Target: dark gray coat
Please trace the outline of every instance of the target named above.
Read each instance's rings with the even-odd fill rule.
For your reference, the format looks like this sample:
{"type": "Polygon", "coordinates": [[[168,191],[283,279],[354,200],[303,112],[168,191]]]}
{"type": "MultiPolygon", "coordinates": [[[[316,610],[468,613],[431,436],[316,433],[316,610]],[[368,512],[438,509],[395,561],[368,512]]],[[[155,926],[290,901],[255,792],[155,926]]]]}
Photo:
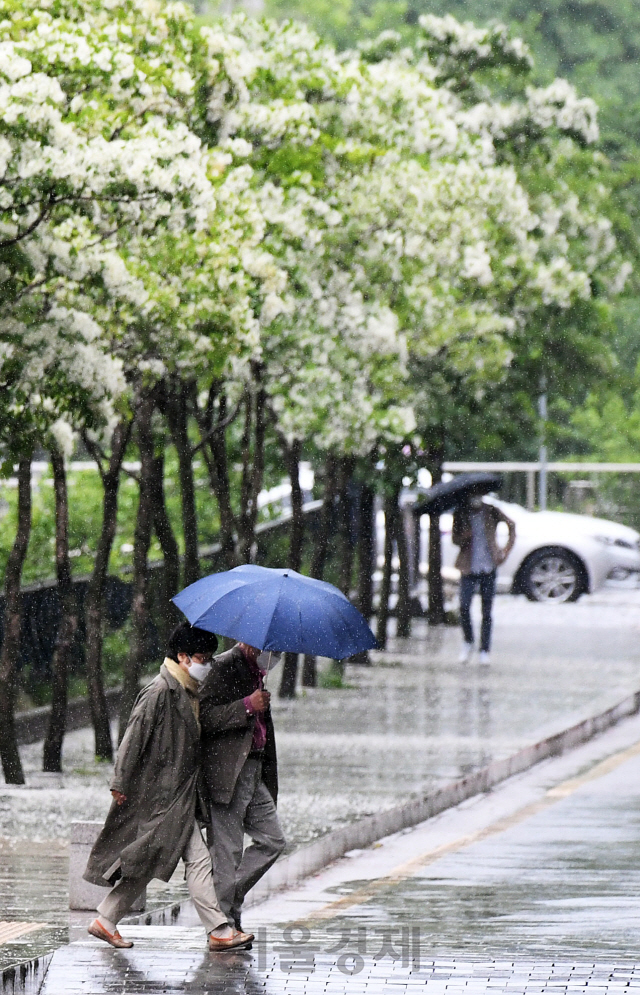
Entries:
{"type": "MultiPolygon", "coordinates": [[[[226,805],[230,803],[238,776],[251,750],[255,717],[247,715],[243,699],[255,690],[255,680],[241,650],[236,646],[215,658],[212,669],[200,689],[200,720],[202,728],[202,768],[208,794],[213,802],[226,805]]],[[[265,714],[267,737],[262,768],[262,780],[276,802],[278,785],[275,736],[270,709],[265,714]]]]}
{"type": "Polygon", "coordinates": [[[92,850],[84,876],[87,881],[104,886],[122,877],[169,880],[192,834],[197,803],[200,753],[199,730],[187,692],[163,665],[158,676],[140,693],[132,711],[127,728],[119,749],[111,788],[126,795],[127,801],[120,807],[113,801],[103,829],[92,850]]]}

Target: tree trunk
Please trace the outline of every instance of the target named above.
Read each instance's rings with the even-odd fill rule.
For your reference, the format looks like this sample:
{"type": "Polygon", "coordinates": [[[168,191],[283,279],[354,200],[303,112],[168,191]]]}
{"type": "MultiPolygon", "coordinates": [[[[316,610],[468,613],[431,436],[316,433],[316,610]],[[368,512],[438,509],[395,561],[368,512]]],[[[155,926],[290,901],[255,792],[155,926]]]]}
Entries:
{"type": "Polygon", "coordinates": [[[251,446],[253,415],[253,400],[250,387],[246,386],[244,393],[244,424],[241,442],[242,456],[242,472],[240,502],[241,506],[238,522],[238,554],[240,563],[250,562],[252,538],[247,525],[248,508],[250,500],[249,485],[251,461],[251,446]]]}
{"type": "MultiPolygon", "coordinates": [[[[336,458],[329,453],[326,458],[324,478],[325,483],[320,527],[315,544],[311,564],[311,576],[317,579],[323,579],[335,511],[335,502],[337,478],[336,473],[336,458]]],[[[302,678],[302,687],[317,687],[317,663],[315,655],[304,655],[302,678]]]]}
{"type": "Polygon", "coordinates": [[[303,658],[303,664],[301,678],[301,682],[303,687],[313,688],[317,686],[317,664],[315,655],[305,654],[303,658]]]}
{"type": "Polygon", "coordinates": [[[279,699],[294,699],[296,695],[296,687],[298,667],[298,654],[292,653],[285,653],[283,660],[283,668],[281,680],[279,688],[279,699]]]}
{"type": "Polygon", "coordinates": [[[375,569],[375,526],[374,515],[375,493],[373,488],[365,484],[362,488],[360,505],[358,545],[358,607],[363,616],[368,619],[373,613],[373,580],[372,576],[375,569]]]}
{"type": "Polygon", "coordinates": [[[402,638],[410,637],[411,625],[410,576],[409,551],[403,514],[397,509],[395,523],[395,534],[398,552],[399,564],[398,598],[396,610],[397,626],[397,635],[402,638]]]}
{"type": "MultiPolygon", "coordinates": [[[[429,539],[428,586],[428,621],[430,625],[444,624],[445,619],[443,582],[442,584],[442,556],[440,526],[440,516],[434,514],[430,516],[429,539]]],[[[441,463],[430,467],[433,485],[441,480],[442,474],[441,463]]]]}
{"type": "MultiPolygon", "coordinates": [[[[238,563],[235,538],[236,524],[231,502],[231,492],[229,476],[226,437],[225,429],[220,429],[211,438],[209,442],[210,457],[207,461],[211,483],[218,503],[220,519],[220,539],[223,555],[228,569],[235,567],[238,563]]],[[[225,422],[227,415],[227,405],[226,396],[222,394],[219,401],[218,420],[221,424],[225,422]]]]}
{"type": "MultiPolygon", "coordinates": [[[[358,564],[358,585],[357,606],[364,617],[368,620],[373,613],[373,579],[375,552],[375,529],[374,516],[375,494],[374,489],[365,484],[361,486],[359,506],[357,554],[358,564]]],[[[371,665],[369,652],[365,650],[354,655],[350,660],[351,663],[361,665],[371,665]]]]}
{"type": "Polygon", "coordinates": [[[217,380],[210,387],[206,409],[202,411],[196,406],[195,410],[201,437],[201,451],[207,467],[211,488],[217,500],[220,519],[220,542],[227,569],[231,569],[238,565],[235,540],[236,524],[231,502],[226,439],[227,413],[227,399],[222,386],[217,380]],[[214,426],[213,416],[216,398],[218,401],[217,421],[214,426]]]}
{"type": "Polygon", "coordinates": [[[245,404],[245,426],[242,439],[243,468],[241,490],[241,508],[238,529],[239,558],[242,563],[252,562],[255,537],[255,527],[258,513],[257,500],[262,485],[264,469],[264,445],[266,426],[266,393],[262,381],[262,368],[257,364],[252,365],[255,387],[253,391],[247,386],[245,404]],[[253,447],[250,445],[253,434],[253,447]]]}
{"type": "Polygon", "coordinates": [[[192,448],[188,433],[188,397],[190,386],[178,382],[174,389],[167,406],[167,413],[173,441],[178,455],[181,498],[182,524],[185,550],[184,555],[184,585],[187,586],[199,579],[200,574],[198,552],[198,535],[192,448]]]}
{"type": "Polygon", "coordinates": [[[50,450],[55,496],[55,532],[57,589],[61,614],[52,663],[52,696],[50,717],[43,750],[43,772],[62,773],[62,747],[66,728],[69,662],[78,626],[78,607],[73,589],[69,551],[69,516],[67,482],[63,454],[53,443],[50,450]]]}
{"type": "MultiPolygon", "coordinates": [[[[290,527],[288,565],[292,569],[299,572],[301,568],[304,531],[303,498],[299,480],[299,466],[301,451],[301,442],[295,439],[290,447],[282,437],[281,442],[287,464],[292,489],[291,496],[291,505],[292,515],[290,527]]],[[[294,698],[296,689],[299,654],[292,652],[284,653],[283,667],[279,692],[280,698],[294,698]]]]}
{"type": "Polygon", "coordinates": [[[20,460],[18,471],[18,500],[16,536],[6,566],[4,589],[5,598],[3,639],[0,655],[0,755],[6,784],[24,784],[25,780],[17,743],[14,719],[14,712],[17,687],[17,670],[21,636],[21,577],[29,542],[31,527],[31,455],[20,460]]]}
{"type": "Polygon", "coordinates": [[[385,521],[384,560],[383,575],[380,592],[380,597],[377,616],[377,628],[376,637],[380,649],[385,649],[387,644],[387,627],[389,615],[389,601],[391,593],[391,584],[393,549],[393,543],[398,504],[398,492],[395,491],[385,497],[384,505],[385,521]]]}
{"type": "MultiPolygon", "coordinates": [[[[117,526],[118,495],[121,469],[131,432],[131,421],[127,418],[116,426],[111,443],[111,452],[108,468],[103,475],[103,510],[101,531],[97,548],[93,571],[89,582],[85,604],[86,648],[85,652],[89,702],[94,733],[96,759],[113,761],[113,748],[111,736],[109,714],[105,695],[102,662],[104,598],[108,573],[109,561],[117,526]]],[[[100,455],[96,451],[91,453],[99,463],[100,455]]],[[[92,451],[90,441],[87,448],[92,451]]]]}
{"type": "Polygon", "coordinates": [[[154,528],[163,553],[162,603],[160,617],[160,625],[163,644],[166,645],[170,634],[182,617],[171,599],[178,592],[180,584],[180,563],[179,548],[166,507],[164,491],[164,453],[154,458],[153,484],[154,520],[154,528]]]}
{"type": "Polygon", "coordinates": [[[148,557],[155,511],[153,495],[154,475],[154,441],[152,427],[152,418],[154,407],[154,395],[147,394],[142,399],[137,412],[137,439],[141,465],[139,480],[139,498],[134,536],[132,608],[131,612],[133,635],[131,651],[124,674],[119,725],[119,741],[124,735],[130,712],[137,697],[142,666],[146,660],[149,619],[148,602],[148,557]]]}
{"type": "Polygon", "coordinates": [[[291,507],[292,515],[290,533],[288,564],[290,568],[299,572],[301,569],[305,526],[303,508],[303,495],[299,480],[300,460],[302,445],[299,440],[295,440],[286,452],[287,464],[292,489],[291,498],[291,507]]]}
{"type": "Polygon", "coordinates": [[[339,587],[346,596],[350,598],[353,572],[354,549],[351,539],[351,508],[349,488],[354,462],[351,457],[343,457],[340,461],[338,491],[339,495],[338,518],[338,527],[340,558],[339,563],[339,587]]]}
{"type": "Polygon", "coordinates": [[[323,579],[329,545],[329,538],[332,533],[335,513],[335,503],[337,484],[337,461],[333,455],[327,454],[325,466],[325,481],[320,529],[317,538],[314,548],[311,565],[311,576],[317,579],[323,579]]]}

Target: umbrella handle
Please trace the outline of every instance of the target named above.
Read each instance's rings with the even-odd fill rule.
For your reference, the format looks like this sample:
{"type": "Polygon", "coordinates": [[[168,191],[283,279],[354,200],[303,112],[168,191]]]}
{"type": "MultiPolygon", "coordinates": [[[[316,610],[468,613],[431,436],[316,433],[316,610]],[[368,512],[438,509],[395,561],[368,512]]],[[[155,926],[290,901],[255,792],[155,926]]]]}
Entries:
{"type": "Polygon", "coordinates": [[[263,690],[267,690],[267,681],[270,671],[271,666],[272,650],[269,653],[269,659],[268,664],[267,671],[263,680],[263,690]]]}

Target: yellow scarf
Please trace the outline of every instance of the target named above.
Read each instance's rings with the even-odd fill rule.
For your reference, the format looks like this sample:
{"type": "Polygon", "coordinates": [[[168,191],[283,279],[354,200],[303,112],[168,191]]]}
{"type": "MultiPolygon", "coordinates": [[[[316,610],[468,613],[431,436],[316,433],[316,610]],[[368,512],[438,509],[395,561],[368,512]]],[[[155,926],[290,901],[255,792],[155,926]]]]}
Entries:
{"type": "Polygon", "coordinates": [[[181,666],[170,658],[165,658],[163,664],[172,676],[183,686],[187,693],[195,717],[199,726],[199,701],[198,697],[199,683],[183,670],[181,666]]]}

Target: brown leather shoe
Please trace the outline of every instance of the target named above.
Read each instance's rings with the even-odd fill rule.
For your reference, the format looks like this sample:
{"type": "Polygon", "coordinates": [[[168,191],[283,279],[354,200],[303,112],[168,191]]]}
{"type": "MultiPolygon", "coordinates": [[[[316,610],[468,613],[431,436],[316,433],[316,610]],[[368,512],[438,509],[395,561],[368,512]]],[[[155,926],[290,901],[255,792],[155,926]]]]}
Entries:
{"type": "Polygon", "coordinates": [[[254,934],[234,930],[233,936],[226,938],[220,938],[209,934],[209,951],[221,951],[235,949],[245,947],[252,942],[254,938],[254,934]]]}
{"type": "Polygon", "coordinates": [[[88,928],[88,933],[91,935],[108,943],[115,948],[130,948],[134,945],[132,941],[123,938],[117,929],[113,934],[109,933],[103,925],[97,919],[92,922],[88,928]]]}

